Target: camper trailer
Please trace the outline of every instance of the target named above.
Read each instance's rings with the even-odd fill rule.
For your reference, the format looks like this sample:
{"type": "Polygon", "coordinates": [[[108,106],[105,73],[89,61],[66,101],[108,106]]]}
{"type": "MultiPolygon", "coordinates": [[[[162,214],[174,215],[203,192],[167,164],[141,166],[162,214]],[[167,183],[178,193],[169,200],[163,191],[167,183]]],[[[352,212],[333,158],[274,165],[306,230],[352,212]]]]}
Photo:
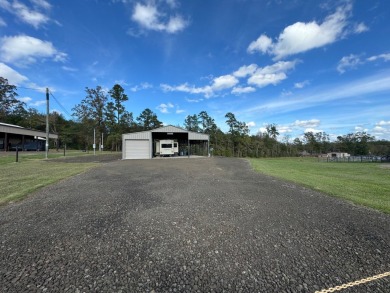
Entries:
{"type": "Polygon", "coordinates": [[[155,155],[158,156],[174,156],[178,155],[178,141],[176,140],[155,140],[155,155]]]}

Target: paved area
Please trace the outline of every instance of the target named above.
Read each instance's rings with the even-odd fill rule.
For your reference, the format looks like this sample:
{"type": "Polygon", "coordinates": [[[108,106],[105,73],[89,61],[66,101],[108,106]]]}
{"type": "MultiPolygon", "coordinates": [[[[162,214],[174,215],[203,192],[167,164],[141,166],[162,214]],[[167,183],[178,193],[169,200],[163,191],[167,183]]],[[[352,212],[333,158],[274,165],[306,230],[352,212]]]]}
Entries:
{"type": "MultiPolygon", "coordinates": [[[[390,271],[390,216],[350,204],[304,188],[253,172],[246,160],[218,158],[203,159],[115,161],[39,191],[22,202],[0,207],[0,292],[313,292],[390,271]]],[[[390,292],[390,277],[346,289],[341,292],[390,292]]]]}

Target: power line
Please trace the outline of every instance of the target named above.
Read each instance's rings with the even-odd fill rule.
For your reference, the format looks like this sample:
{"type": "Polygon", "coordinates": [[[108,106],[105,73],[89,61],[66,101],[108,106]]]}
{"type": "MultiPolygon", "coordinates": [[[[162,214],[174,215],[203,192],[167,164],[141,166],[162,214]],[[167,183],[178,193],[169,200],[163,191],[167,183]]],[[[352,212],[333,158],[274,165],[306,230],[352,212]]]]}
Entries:
{"type": "MultiPolygon", "coordinates": [[[[49,91],[50,95],[51,95],[62,110],[66,114],[70,117],[72,117],[71,113],[70,115],[69,113],[66,109],[56,98],[52,93],[52,92],[49,91]]],[[[26,87],[18,86],[18,88],[24,89],[38,91],[43,92],[46,90],[43,88],[38,88],[26,87]]]]}
{"type": "Polygon", "coordinates": [[[71,117],[71,113],[70,115],[69,113],[65,108],[55,97],[52,93],[53,92],[49,92],[50,94],[54,99],[63,111],[70,117],[71,117]]]}

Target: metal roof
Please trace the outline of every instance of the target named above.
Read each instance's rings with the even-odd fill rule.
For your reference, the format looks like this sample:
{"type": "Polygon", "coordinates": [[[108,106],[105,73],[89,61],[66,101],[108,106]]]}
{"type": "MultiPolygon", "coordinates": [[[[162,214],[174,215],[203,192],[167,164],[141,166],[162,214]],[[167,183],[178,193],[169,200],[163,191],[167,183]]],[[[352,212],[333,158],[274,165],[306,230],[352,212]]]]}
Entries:
{"type": "Polygon", "coordinates": [[[162,127],[146,131],[138,132],[123,134],[122,136],[126,139],[149,139],[150,136],[149,136],[151,132],[158,133],[188,133],[188,139],[191,140],[209,140],[209,136],[210,135],[201,133],[189,131],[185,129],[178,127],[170,125],[162,127]]]}
{"type": "MultiPolygon", "coordinates": [[[[23,135],[34,136],[46,137],[46,133],[41,131],[33,130],[24,128],[20,126],[8,124],[0,122],[0,132],[7,133],[23,135]]],[[[57,134],[49,133],[49,138],[55,139],[59,139],[57,134]]]]}

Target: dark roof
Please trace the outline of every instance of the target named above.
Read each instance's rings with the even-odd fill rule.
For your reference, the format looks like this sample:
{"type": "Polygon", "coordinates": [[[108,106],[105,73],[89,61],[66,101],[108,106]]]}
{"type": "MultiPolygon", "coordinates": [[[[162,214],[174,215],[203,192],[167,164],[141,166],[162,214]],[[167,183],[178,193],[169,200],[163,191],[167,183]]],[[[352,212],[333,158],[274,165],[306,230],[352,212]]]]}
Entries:
{"type": "MultiPolygon", "coordinates": [[[[0,132],[7,133],[32,136],[46,137],[46,133],[44,132],[31,129],[24,128],[20,126],[16,125],[8,124],[0,122],[0,132]]],[[[49,138],[56,139],[58,138],[58,134],[49,133],[49,138]]]]}

